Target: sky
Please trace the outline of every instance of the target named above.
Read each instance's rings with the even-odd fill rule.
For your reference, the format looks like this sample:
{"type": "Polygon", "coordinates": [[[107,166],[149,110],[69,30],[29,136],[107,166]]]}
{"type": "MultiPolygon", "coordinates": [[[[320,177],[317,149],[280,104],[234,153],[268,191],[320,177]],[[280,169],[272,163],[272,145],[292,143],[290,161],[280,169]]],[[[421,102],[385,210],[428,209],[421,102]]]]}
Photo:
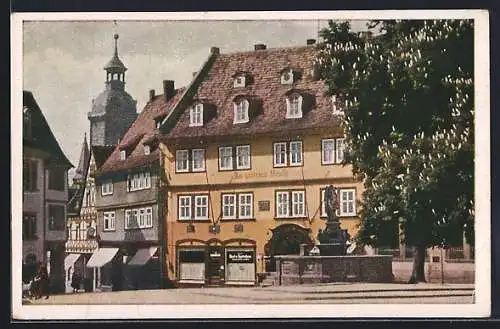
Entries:
{"type": "MultiPolygon", "coordinates": [[[[23,89],[31,91],[39,105],[63,151],[76,168],[84,136],[89,134],[90,124],[86,115],[91,109],[92,99],[104,90],[105,72],[103,67],[113,54],[114,46],[113,33],[119,33],[118,48],[119,56],[127,68],[125,89],[137,102],[137,112],[141,111],[147,101],[150,89],[155,89],[157,94],[162,94],[162,80],[174,80],[176,89],[186,85],[208,56],[212,46],[219,47],[222,54],[253,49],[254,44],[263,43],[269,48],[305,45],[308,38],[318,39],[318,29],[327,25],[327,21],[310,20],[236,21],[123,21],[95,21],[23,21],[23,89]]],[[[351,21],[352,29],[357,31],[366,29],[366,21],[351,21]]],[[[69,172],[71,184],[74,169],[69,172]]]]}

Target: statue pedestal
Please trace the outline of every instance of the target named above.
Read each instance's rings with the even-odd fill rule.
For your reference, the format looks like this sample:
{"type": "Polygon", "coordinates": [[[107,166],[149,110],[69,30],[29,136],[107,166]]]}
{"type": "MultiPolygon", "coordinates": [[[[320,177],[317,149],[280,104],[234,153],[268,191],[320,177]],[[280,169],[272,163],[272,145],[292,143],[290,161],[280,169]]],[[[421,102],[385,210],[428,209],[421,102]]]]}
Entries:
{"type": "Polygon", "coordinates": [[[326,229],[318,234],[318,240],[320,243],[318,246],[320,250],[320,256],[338,256],[346,254],[346,238],[344,233],[340,226],[339,222],[335,221],[328,221],[326,229]]]}

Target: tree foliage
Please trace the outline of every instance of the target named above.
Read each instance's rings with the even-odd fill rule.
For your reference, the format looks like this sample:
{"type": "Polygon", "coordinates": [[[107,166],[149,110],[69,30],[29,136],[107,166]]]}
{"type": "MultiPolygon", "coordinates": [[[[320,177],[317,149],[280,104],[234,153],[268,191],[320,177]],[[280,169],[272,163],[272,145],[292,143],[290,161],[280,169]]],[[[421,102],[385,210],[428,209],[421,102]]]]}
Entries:
{"type": "Polygon", "coordinates": [[[459,243],[464,231],[469,242],[473,244],[474,204],[474,133],[473,129],[474,109],[473,65],[474,45],[472,20],[393,20],[369,22],[369,33],[353,33],[348,22],[337,23],[330,20],[329,26],[321,31],[322,40],[315,64],[327,86],[327,91],[343,109],[341,117],[345,132],[346,163],[352,164],[354,174],[364,180],[365,189],[363,195],[360,232],[357,239],[365,244],[380,246],[386,243],[388,223],[399,225],[407,245],[425,248],[459,243]]]}

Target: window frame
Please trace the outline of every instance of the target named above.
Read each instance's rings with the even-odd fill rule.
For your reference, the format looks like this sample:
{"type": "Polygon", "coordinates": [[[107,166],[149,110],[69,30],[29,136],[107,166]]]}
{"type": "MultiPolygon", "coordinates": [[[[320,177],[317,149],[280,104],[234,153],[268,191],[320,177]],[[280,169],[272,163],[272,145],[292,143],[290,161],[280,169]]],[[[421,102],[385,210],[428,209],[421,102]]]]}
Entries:
{"type": "Polygon", "coordinates": [[[339,216],[342,217],[353,217],[357,216],[356,192],[356,188],[342,188],[344,189],[340,189],[339,204],[339,216]],[[352,193],[352,200],[345,200],[343,199],[344,193],[352,193]],[[348,210],[347,211],[343,211],[343,206],[345,202],[347,205],[348,210]],[[349,211],[349,204],[352,203],[352,211],[349,211]]]}
{"type": "Polygon", "coordinates": [[[178,203],[177,201],[178,207],[177,205],[178,213],[178,220],[182,221],[187,220],[191,220],[193,217],[193,208],[192,195],[178,195],[178,203]],[[189,210],[189,215],[187,216],[182,216],[181,218],[181,203],[181,199],[184,199],[189,200],[189,205],[186,205],[182,206],[183,207],[184,207],[189,210]]]}
{"type": "Polygon", "coordinates": [[[38,171],[38,167],[39,165],[38,160],[30,158],[23,158],[23,192],[38,192],[38,182],[39,178],[38,171]],[[25,177],[25,169],[27,172],[27,177],[25,177]]]}
{"type": "Polygon", "coordinates": [[[115,211],[106,211],[108,212],[103,212],[103,231],[108,232],[112,231],[116,231],[116,216],[115,211]]]}
{"type": "Polygon", "coordinates": [[[275,168],[282,167],[286,167],[288,163],[288,149],[287,147],[288,143],[286,142],[273,142],[273,165],[275,168]],[[284,144],[284,151],[280,150],[279,155],[284,154],[284,161],[283,163],[279,163],[277,162],[278,158],[277,147],[278,145],[283,146],[284,144]]]}
{"type": "MultiPolygon", "coordinates": [[[[338,197],[339,209],[336,210],[336,215],[339,217],[354,217],[358,216],[357,209],[356,188],[350,187],[344,188],[338,188],[337,190],[340,195],[338,197]],[[348,200],[348,202],[352,202],[353,206],[353,212],[348,212],[346,213],[342,211],[343,207],[342,206],[342,192],[344,191],[353,193],[353,200],[348,200]]],[[[324,198],[325,188],[320,188],[320,217],[325,218],[327,217],[326,210],[324,204],[324,198]]]]}
{"type": "Polygon", "coordinates": [[[237,194],[237,215],[238,219],[250,219],[254,218],[254,202],[253,193],[249,192],[242,192],[237,194]],[[242,215],[241,209],[242,203],[242,197],[247,197],[250,196],[250,203],[248,204],[245,203],[244,206],[249,206],[250,208],[250,214],[248,215],[242,215]]]}
{"type": "Polygon", "coordinates": [[[151,187],[151,172],[149,171],[143,171],[139,172],[129,173],[127,176],[127,192],[132,192],[150,189],[151,187]]]}
{"type": "Polygon", "coordinates": [[[189,172],[190,170],[190,150],[188,149],[177,149],[175,153],[175,169],[176,173],[180,173],[189,172]],[[185,161],[186,166],[186,168],[179,168],[178,164],[180,163],[179,160],[179,155],[181,153],[185,154],[185,160],[184,159],[181,161],[185,161]]]}
{"type": "Polygon", "coordinates": [[[66,209],[65,205],[59,204],[48,204],[47,215],[48,213],[48,230],[51,231],[65,231],[66,229],[66,209]],[[56,218],[53,222],[52,219],[55,216],[51,216],[51,209],[53,212],[56,208],[57,209],[61,210],[61,213],[57,213],[57,215],[61,215],[61,218],[56,218]],[[60,220],[60,222],[57,221],[60,220]]]}
{"type": "Polygon", "coordinates": [[[149,155],[151,153],[151,149],[149,145],[144,145],[143,147],[144,155],[149,155]]]}
{"type": "Polygon", "coordinates": [[[242,144],[244,145],[239,145],[235,146],[235,151],[236,157],[235,155],[236,169],[239,170],[246,170],[251,169],[251,145],[249,144],[242,144]],[[248,165],[246,166],[241,166],[239,163],[239,155],[240,157],[239,151],[243,149],[248,149],[248,165]]]}
{"type": "Polygon", "coordinates": [[[233,117],[233,124],[237,124],[248,123],[249,121],[249,101],[246,99],[241,99],[239,100],[234,102],[233,107],[234,107],[233,112],[234,110],[233,117]],[[239,114],[242,114],[243,118],[239,120],[239,114]]]}
{"type": "Polygon", "coordinates": [[[280,190],[276,190],[275,193],[275,217],[281,219],[290,218],[290,191],[280,190]],[[280,214],[280,210],[279,195],[285,195],[286,197],[286,201],[284,209],[286,209],[286,214],[280,214]]]}
{"type": "Polygon", "coordinates": [[[283,85],[289,85],[294,83],[295,82],[295,78],[294,74],[293,69],[288,69],[283,71],[282,70],[280,77],[280,83],[283,85]],[[291,79],[285,79],[285,75],[288,74],[291,76],[291,79]]]}
{"type": "Polygon", "coordinates": [[[219,146],[218,150],[219,154],[219,170],[222,171],[227,171],[234,170],[234,164],[235,160],[233,154],[233,147],[231,146],[219,146]],[[231,162],[230,160],[230,167],[224,167],[222,166],[223,162],[223,150],[229,150],[231,162]]]}
{"type": "Polygon", "coordinates": [[[237,202],[237,194],[235,193],[221,193],[221,219],[224,220],[232,220],[237,219],[237,211],[238,207],[237,202]],[[231,216],[225,216],[225,207],[232,207],[232,211],[233,215],[231,216]],[[233,199],[233,203],[231,204],[226,204],[225,201],[225,197],[232,197],[233,199]]]}
{"type": "Polygon", "coordinates": [[[336,164],[342,164],[342,161],[343,163],[345,157],[344,154],[344,142],[345,138],[336,138],[335,141],[335,160],[336,164]],[[341,156],[338,155],[341,154],[341,156]],[[341,146],[338,145],[340,144],[341,146]]]}
{"type": "Polygon", "coordinates": [[[305,194],[305,190],[292,190],[294,191],[290,191],[290,208],[291,206],[290,216],[293,218],[301,218],[306,217],[306,205],[305,194]],[[295,205],[301,204],[302,208],[302,213],[296,213],[295,210],[295,205]],[[294,197],[296,195],[301,195],[302,199],[301,203],[299,202],[295,202],[294,197]]]}
{"type": "Polygon", "coordinates": [[[246,87],[246,76],[242,74],[241,74],[234,76],[233,84],[233,88],[239,88],[246,87]]]}
{"type": "Polygon", "coordinates": [[[204,148],[193,148],[195,149],[191,149],[191,171],[194,172],[202,172],[206,171],[206,163],[205,165],[206,159],[206,152],[204,148]],[[202,156],[201,161],[202,167],[198,168],[195,168],[194,163],[195,165],[195,152],[199,151],[198,152],[202,151],[201,152],[202,156]]]}
{"type": "Polygon", "coordinates": [[[209,201],[209,196],[206,194],[199,194],[193,196],[193,206],[194,204],[193,220],[208,220],[209,218],[209,206],[210,208],[209,201]],[[206,200],[206,204],[201,206],[201,207],[206,208],[206,216],[198,216],[197,214],[197,210],[199,207],[197,203],[197,199],[202,199],[206,200]]]}
{"type": "Polygon", "coordinates": [[[322,165],[329,165],[334,164],[337,162],[335,161],[336,155],[335,147],[336,143],[335,138],[327,138],[321,140],[321,161],[322,165]],[[332,144],[331,147],[330,154],[331,160],[329,161],[325,161],[327,160],[325,156],[326,147],[325,145],[327,142],[332,144]]]}
{"type": "Polygon", "coordinates": [[[59,191],[64,192],[66,189],[65,183],[66,181],[66,177],[64,169],[55,167],[57,168],[49,168],[48,173],[49,173],[48,182],[48,189],[54,191],[59,191]]]}
{"type": "Polygon", "coordinates": [[[203,126],[204,119],[203,116],[203,104],[201,103],[196,103],[191,106],[190,111],[190,118],[189,127],[198,127],[203,126]]]}
{"type": "Polygon", "coordinates": [[[119,154],[121,162],[122,161],[126,160],[127,156],[127,154],[126,150],[120,150],[120,154],[119,154]]]}
{"type": "Polygon", "coordinates": [[[303,164],[303,144],[302,140],[295,140],[289,142],[289,164],[287,164],[291,167],[296,166],[302,166],[303,164]],[[300,145],[300,150],[299,154],[300,160],[299,162],[293,162],[294,153],[292,153],[293,151],[292,144],[299,145],[300,145]]]}
{"type": "Polygon", "coordinates": [[[286,117],[288,119],[299,119],[303,117],[303,96],[299,94],[294,94],[287,96],[286,101],[287,108],[286,117]],[[291,109],[297,110],[297,113],[293,113],[291,109]],[[295,109],[295,105],[293,107],[292,104],[294,104],[296,103],[296,107],[295,109]]]}
{"type": "Polygon", "coordinates": [[[333,137],[321,139],[321,165],[329,165],[342,164],[345,158],[344,153],[345,148],[344,145],[345,137],[333,137]],[[332,160],[328,162],[325,159],[325,142],[333,142],[333,149],[331,150],[332,154],[332,160]]]}
{"type": "Polygon", "coordinates": [[[296,219],[307,218],[308,214],[306,195],[306,189],[288,189],[286,190],[275,190],[275,219],[296,219]],[[293,196],[299,192],[302,196],[302,213],[295,213],[294,208],[294,203],[293,196]],[[280,214],[279,211],[279,195],[286,195],[286,215],[280,214]]]}
{"type": "Polygon", "coordinates": [[[114,192],[114,186],[112,181],[105,181],[107,182],[103,182],[101,186],[101,195],[104,196],[112,195],[114,192]]]}
{"type": "Polygon", "coordinates": [[[28,212],[23,212],[22,231],[22,240],[25,241],[31,241],[36,240],[38,239],[37,234],[37,215],[36,213],[28,212]]]}

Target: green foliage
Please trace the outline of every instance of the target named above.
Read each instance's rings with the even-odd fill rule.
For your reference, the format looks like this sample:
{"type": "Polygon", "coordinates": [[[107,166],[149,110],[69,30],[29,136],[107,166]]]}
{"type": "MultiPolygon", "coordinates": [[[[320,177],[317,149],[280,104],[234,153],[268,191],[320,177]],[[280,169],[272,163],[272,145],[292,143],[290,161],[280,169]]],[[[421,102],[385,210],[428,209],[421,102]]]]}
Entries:
{"type": "Polygon", "coordinates": [[[473,57],[473,20],[405,20],[399,21],[371,21],[368,33],[353,33],[348,22],[336,23],[330,20],[328,28],[321,31],[322,40],[315,64],[327,86],[326,94],[333,96],[343,110],[342,119],[346,136],[346,151],[345,162],[352,164],[354,174],[363,179],[365,187],[361,217],[361,227],[358,239],[363,243],[377,246],[384,245],[389,230],[394,232],[394,226],[399,224],[406,243],[428,247],[457,243],[464,230],[469,241],[473,244],[474,204],[474,141],[473,120],[474,116],[473,57]]]}

